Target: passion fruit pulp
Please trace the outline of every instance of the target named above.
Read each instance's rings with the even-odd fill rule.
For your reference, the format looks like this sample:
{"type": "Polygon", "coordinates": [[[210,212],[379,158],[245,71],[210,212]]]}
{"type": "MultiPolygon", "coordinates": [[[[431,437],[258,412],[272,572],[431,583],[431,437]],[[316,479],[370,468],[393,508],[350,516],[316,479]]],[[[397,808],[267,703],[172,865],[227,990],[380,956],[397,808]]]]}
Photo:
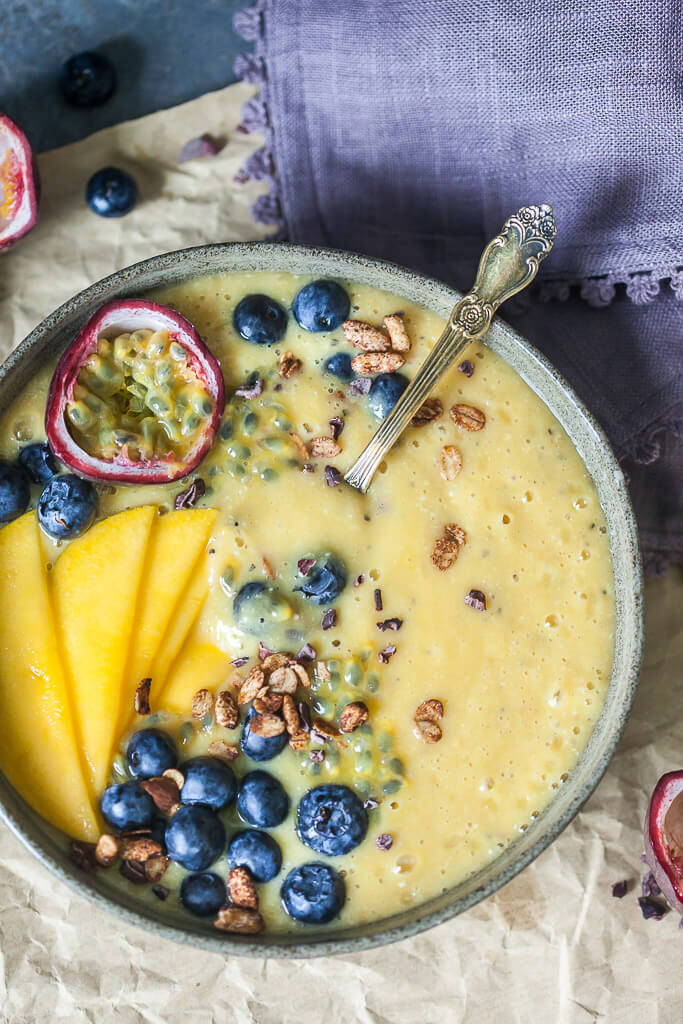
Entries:
{"type": "Polygon", "coordinates": [[[19,127],[6,115],[0,114],[0,251],[8,248],[35,227],[38,210],[38,175],[30,145],[26,137],[19,127]]]}
{"type": "Polygon", "coordinates": [[[668,773],[661,777],[654,789],[645,823],[645,856],[656,881],[669,906],[683,916],[683,770],[668,773]]]}
{"type": "Polygon", "coordinates": [[[46,433],[56,456],[81,476],[95,480],[136,484],[171,482],[192,472],[212,446],[225,406],[224,384],[220,366],[191,323],[174,310],[146,300],[129,299],[107,303],[93,315],[61,357],[51,381],[46,410],[46,433]]]}

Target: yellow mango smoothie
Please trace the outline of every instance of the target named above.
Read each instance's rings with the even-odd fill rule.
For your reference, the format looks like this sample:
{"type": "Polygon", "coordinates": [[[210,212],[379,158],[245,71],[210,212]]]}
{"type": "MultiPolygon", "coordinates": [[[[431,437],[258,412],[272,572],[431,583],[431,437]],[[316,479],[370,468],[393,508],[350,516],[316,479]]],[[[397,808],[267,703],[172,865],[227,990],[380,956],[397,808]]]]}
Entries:
{"type": "MultiPolygon", "coordinates": [[[[240,933],[346,926],[387,917],[444,892],[497,857],[543,809],[577,763],[601,710],[610,678],[614,641],[614,588],[605,519],[592,481],[564,429],[513,369],[483,344],[474,344],[428,400],[362,496],[341,479],[435,343],[444,322],[427,309],[349,280],[322,282],[290,274],[244,273],[197,278],[146,297],[190,322],[221,369],[218,391],[189,348],[153,322],[112,314],[74,372],[75,384],[58,407],[62,441],[52,443],[55,475],[32,481],[29,505],[0,528],[0,600],[17,608],[0,630],[0,710],[15,723],[15,740],[0,756],[0,765],[28,802],[76,841],[75,852],[147,901],[203,917],[207,926],[240,933]],[[49,720],[59,720],[59,765],[72,781],[54,794],[37,750],[48,742],[42,690],[28,712],[16,698],[17,679],[34,688],[37,663],[51,684],[49,720]],[[76,483],[63,513],[44,493],[67,475],[93,489],[89,523],[66,536],[63,523],[87,515],[76,483]],[[16,639],[31,617],[23,593],[40,594],[41,650],[16,639]],[[200,459],[189,473],[170,479],[196,453],[200,459]],[[73,450],[83,453],[82,472],[74,472],[73,450]]],[[[54,364],[40,372],[0,420],[0,459],[15,467],[28,447],[45,450],[45,414],[57,390],[54,364]]]]}

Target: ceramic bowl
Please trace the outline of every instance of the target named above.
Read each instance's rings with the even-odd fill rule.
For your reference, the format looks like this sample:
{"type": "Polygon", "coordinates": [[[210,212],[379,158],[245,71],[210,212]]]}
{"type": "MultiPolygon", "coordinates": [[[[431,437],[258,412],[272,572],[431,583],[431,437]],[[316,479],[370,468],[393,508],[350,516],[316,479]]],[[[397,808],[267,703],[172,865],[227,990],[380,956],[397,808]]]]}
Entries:
{"type": "MultiPolygon", "coordinates": [[[[606,518],[614,570],[616,602],[616,640],[612,674],[604,708],[578,764],[547,807],[520,836],[491,863],[445,893],[397,915],[350,928],[338,923],[323,929],[285,935],[231,936],[213,931],[210,927],[146,902],[107,878],[119,872],[83,873],[71,863],[63,837],[39,818],[0,774],[0,813],[9,827],[52,873],[91,901],[117,915],[122,921],[144,927],[165,937],[217,952],[255,956],[304,957],[361,951],[410,936],[448,920],[491,895],[523,869],[561,833],[596,787],[608,764],[627,719],[636,689],[642,643],[642,576],[636,526],[624,478],[604,433],[565,381],[545,358],[502,320],[496,319],[487,337],[487,345],[505,359],[548,406],[570,436],[595,483],[606,518]]],[[[123,269],[81,292],[45,319],[21,344],[0,369],[0,409],[7,406],[45,360],[54,359],[98,306],[112,298],[134,296],[200,275],[221,272],[270,271],[345,278],[388,291],[433,310],[445,318],[460,295],[447,286],[391,264],[341,252],[280,244],[214,244],[165,254],[123,269]]]]}

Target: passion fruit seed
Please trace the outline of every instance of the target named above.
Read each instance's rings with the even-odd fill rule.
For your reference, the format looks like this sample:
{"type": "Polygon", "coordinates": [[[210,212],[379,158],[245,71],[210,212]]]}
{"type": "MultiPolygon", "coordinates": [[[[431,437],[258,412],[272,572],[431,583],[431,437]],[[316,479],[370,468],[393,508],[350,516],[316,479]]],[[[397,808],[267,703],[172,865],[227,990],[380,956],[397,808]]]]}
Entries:
{"type": "Polygon", "coordinates": [[[213,414],[215,402],[189,364],[187,352],[178,342],[169,339],[168,330],[142,329],[124,333],[112,340],[100,336],[95,350],[85,360],[74,385],[72,401],[66,403],[66,416],[73,438],[91,456],[110,462],[123,450],[133,462],[173,458],[181,461],[200,439],[206,419],[213,414]]]}

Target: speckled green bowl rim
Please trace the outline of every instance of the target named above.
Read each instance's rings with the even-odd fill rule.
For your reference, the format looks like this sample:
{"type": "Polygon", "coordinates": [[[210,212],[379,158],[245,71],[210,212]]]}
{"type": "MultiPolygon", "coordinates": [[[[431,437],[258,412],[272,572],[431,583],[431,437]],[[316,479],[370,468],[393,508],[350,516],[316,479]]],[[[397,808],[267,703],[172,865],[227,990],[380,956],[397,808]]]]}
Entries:
{"type": "MultiPolygon", "coordinates": [[[[221,954],[292,958],[358,952],[412,936],[456,916],[498,890],[542,852],[561,833],[593,791],[605,771],[626,722],[636,690],[643,640],[643,584],[636,526],[624,478],[603,431],[550,362],[502,321],[494,322],[486,343],[512,366],[549,407],[573,441],[595,483],[606,518],[614,569],[617,617],[614,665],[605,705],[581,759],[555,797],[519,838],[488,866],[440,896],[388,918],[353,927],[334,926],[282,935],[232,936],[213,931],[211,926],[140,903],[134,892],[114,891],[104,872],[85,874],[73,865],[64,849],[64,840],[32,811],[0,774],[0,812],[7,825],[47,868],[80,894],[130,924],[141,926],[160,936],[221,954]]],[[[97,306],[113,298],[136,295],[201,275],[220,272],[271,271],[343,278],[388,291],[446,316],[460,295],[449,287],[389,263],[337,251],[269,243],[209,245],[163,254],[121,270],[88,288],[53,312],[28,336],[0,368],[0,408],[6,407],[44,361],[57,355],[97,306]]]]}

